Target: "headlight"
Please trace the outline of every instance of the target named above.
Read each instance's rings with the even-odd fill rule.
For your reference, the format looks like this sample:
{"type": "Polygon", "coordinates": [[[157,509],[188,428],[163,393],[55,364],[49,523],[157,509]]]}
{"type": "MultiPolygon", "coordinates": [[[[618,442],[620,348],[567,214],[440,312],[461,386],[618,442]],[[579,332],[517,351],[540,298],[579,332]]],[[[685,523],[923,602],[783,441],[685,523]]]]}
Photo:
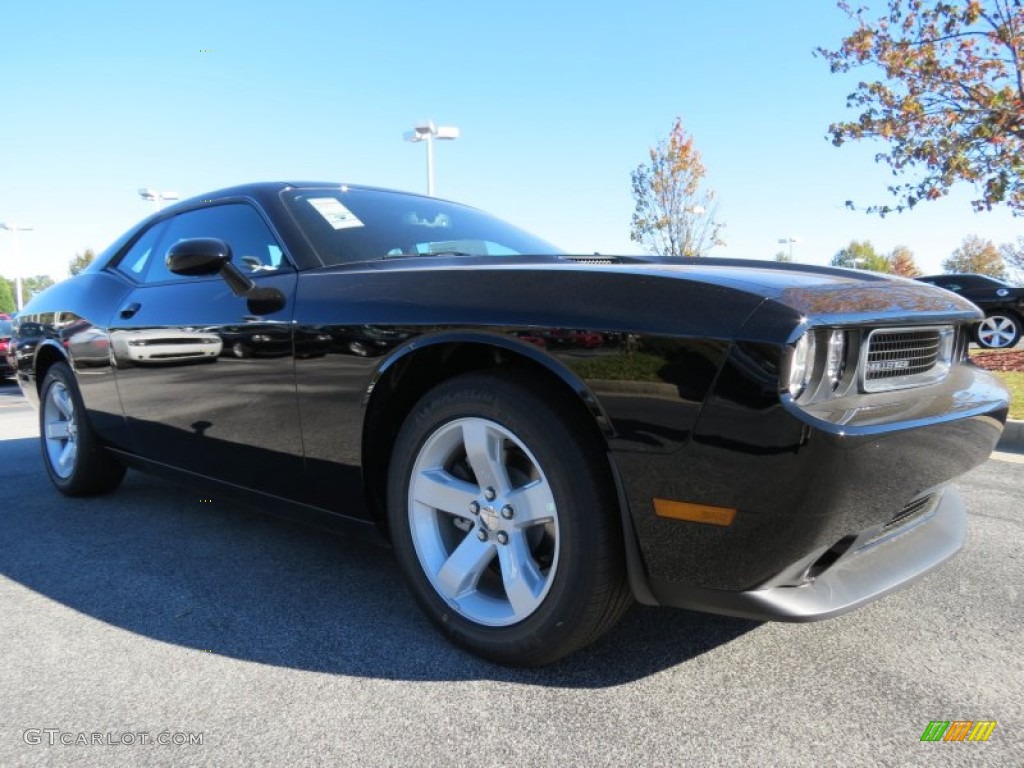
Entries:
{"type": "Polygon", "coordinates": [[[808,331],[797,341],[792,355],[789,376],[789,392],[794,399],[799,397],[804,391],[809,383],[813,373],[816,346],[813,331],[808,331]]]}
{"type": "Polygon", "coordinates": [[[826,376],[833,391],[837,388],[844,370],[846,351],[845,333],[840,330],[833,330],[830,335],[828,345],[826,361],[826,376]]]}

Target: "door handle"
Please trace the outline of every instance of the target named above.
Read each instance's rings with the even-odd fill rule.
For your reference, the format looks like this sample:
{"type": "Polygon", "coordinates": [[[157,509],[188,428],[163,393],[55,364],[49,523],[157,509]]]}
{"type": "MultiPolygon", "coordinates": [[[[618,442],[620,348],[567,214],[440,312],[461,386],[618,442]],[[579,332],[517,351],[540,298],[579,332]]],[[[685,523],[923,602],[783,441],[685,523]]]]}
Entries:
{"type": "Polygon", "coordinates": [[[119,314],[122,319],[129,319],[135,315],[141,307],[141,303],[134,302],[125,306],[121,309],[119,314]]]}

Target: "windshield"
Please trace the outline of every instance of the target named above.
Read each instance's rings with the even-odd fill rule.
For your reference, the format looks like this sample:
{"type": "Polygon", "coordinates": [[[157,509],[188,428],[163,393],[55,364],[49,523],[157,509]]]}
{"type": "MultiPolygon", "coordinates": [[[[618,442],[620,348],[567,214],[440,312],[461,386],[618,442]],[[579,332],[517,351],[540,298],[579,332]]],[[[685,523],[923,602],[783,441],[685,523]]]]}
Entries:
{"type": "Polygon", "coordinates": [[[473,208],[421,196],[387,191],[340,187],[334,188],[290,190],[283,193],[285,203],[325,264],[367,261],[391,258],[448,254],[490,256],[561,254],[561,250],[549,243],[505,222],[473,208]]]}

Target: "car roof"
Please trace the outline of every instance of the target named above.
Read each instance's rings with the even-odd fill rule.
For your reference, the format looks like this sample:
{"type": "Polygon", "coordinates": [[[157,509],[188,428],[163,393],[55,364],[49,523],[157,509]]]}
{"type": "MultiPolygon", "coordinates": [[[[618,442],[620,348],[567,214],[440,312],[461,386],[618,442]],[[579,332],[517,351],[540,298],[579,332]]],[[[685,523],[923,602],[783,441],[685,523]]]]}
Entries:
{"type": "MultiPolygon", "coordinates": [[[[275,196],[283,190],[294,189],[335,189],[360,190],[391,193],[419,197],[428,197],[419,193],[367,185],[327,181],[282,181],[253,182],[231,186],[193,196],[176,203],[168,208],[191,207],[198,203],[207,202],[220,198],[252,197],[259,199],[271,196],[275,196]]],[[[428,198],[434,200],[440,198],[428,198]]]]}
{"type": "Polygon", "coordinates": [[[977,273],[944,273],[935,275],[921,276],[917,277],[918,280],[947,279],[954,279],[966,277],[979,278],[1000,282],[999,279],[991,276],[977,273]]]}

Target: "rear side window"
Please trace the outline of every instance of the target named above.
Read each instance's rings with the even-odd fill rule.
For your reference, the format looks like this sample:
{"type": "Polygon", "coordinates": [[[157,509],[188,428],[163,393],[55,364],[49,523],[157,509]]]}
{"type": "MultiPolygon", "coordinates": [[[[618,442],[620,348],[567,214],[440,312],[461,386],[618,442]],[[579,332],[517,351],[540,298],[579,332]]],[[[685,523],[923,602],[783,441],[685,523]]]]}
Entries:
{"type": "Polygon", "coordinates": [[[149,263],[152,252],[166,226],[166,222],[160,222],[148,229],[131,247],[122,257],[117,265],[117,269],[121,272],[136,280],[141,280],[149,263]]]}

